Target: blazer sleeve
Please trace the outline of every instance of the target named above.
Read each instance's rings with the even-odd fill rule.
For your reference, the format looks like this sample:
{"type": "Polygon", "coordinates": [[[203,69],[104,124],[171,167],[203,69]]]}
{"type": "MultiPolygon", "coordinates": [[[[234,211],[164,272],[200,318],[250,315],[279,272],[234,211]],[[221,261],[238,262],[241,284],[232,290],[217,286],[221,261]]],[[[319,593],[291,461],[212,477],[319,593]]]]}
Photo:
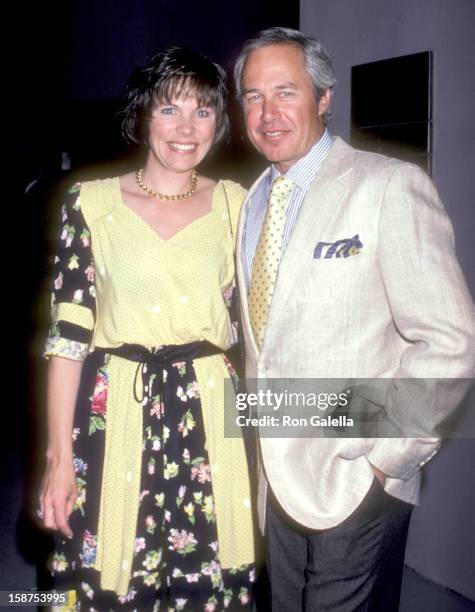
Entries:
{"type": "Polygon", "coordinates": [[[475,315],[473,303],[455,255],[454,240],[451,224],[432,182],[424,172],[411,164],[400,164],[388,180],[384,193],[379,222],[378,264],[394,323],[402,337],[409,343],[401,355],[398,371],[388,385],[385,400],[385,412],[394,430],[399,432],[400,437],[377,439],[367,457],[370,462],[390,477],[408,479],[437,452],[441,442],[437,428],[455,409],[467,391],[475,371],[475,315]]]}

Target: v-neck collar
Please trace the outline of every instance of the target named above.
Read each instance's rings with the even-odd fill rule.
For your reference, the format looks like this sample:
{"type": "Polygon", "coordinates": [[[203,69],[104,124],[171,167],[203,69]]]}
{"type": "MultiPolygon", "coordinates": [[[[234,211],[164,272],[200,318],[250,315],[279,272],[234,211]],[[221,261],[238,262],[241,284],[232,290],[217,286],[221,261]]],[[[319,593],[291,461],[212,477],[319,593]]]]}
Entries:
{"type": "Polygon", "coordinates": [[[198,217],[185,225],[169,237],[165,238],[136,211],[126,204],[123,195],[120,182],[120,177],[115,177],[115,183],[119,206],[126,209],[128,213],[138,220],[143,225],[149,229],[160,242],[165,243],[171,242],[177,237],[181,235],[205,219],[216,213],[217,196],[218,188],[219,186],[221,189],[222,180],[218,181],[213,190],[211,201],[211,209],[206,213],[198,217]]]}

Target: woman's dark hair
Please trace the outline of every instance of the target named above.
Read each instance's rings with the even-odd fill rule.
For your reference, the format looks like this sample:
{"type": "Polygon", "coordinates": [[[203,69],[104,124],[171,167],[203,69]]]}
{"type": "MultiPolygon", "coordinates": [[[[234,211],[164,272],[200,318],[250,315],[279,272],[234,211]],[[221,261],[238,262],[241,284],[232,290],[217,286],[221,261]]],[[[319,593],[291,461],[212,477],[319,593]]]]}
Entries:
{"type": "Polygon", "coordinates": [[[196,93],[198,105],[213,108],[216,114],[216,132],[213,144],[213,150],[227,139],[229,132],[229,121],[226,111],[226,103],[228,94],[226,73],[222,67],[207,58],[188,49],[175,46],[170,46],[153,56],[145,65],[135,69],[127,83],[120,112],[122,123],[122,134],[127,141],[133,143],[148,144],[149,123],[153,109],[159,104],[170,104],[172,99],[189,92],[196,93]]]}

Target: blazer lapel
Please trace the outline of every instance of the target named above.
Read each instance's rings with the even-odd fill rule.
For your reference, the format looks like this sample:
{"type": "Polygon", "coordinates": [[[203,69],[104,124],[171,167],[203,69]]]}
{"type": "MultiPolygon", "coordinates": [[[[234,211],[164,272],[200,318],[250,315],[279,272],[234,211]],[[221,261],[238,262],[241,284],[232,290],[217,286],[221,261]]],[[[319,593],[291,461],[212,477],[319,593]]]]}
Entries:
{"type": "Polygon", "coordinates": [[[298,290],[294,286],[298,278],[298,273],[310,263],[313,257],[313,245],[315,241],[316,232],[321,236],[337,210],[342,204],[348,189],[346,175],[351,171],[353,162],[353,149],[337,137],[334,143],[308,191],[301,208],[288,245],[280,264],[273,297],[268,317],[267,328],[272,328],[284,310],[288,300],[293,293],[298,290]]]}

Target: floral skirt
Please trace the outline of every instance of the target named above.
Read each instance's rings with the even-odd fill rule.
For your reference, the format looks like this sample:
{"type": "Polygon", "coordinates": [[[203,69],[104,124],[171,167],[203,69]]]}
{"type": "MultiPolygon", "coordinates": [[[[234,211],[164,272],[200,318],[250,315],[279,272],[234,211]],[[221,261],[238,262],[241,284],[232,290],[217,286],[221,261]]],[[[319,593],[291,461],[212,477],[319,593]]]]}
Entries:
{"type": "Polygon", "coordinates": [[[74,430],[74,463],[79,494],[70,522],[74,535],[72,540],[58,538],[51,565],[57,591],[72,591],[70,605],[61,609],[106,612],[113,610],[211,612],[225,610],[251,610],[255,569],[248,565],[224,570],[220,563],[210,466],[206,448],[198,385],[192,362],[173,363],[159,374],[143,372],[144,387],[149,387],[148,399],[143,408],[143,447],[140,503],[136,533],[134,556],[128,593],[120,597],[113,592],[100,590],[100,574],[93,568],[97,549],[97,531],[107,416],[108,355],[93,352],[85,361],[76,408],[74,430]]]}

